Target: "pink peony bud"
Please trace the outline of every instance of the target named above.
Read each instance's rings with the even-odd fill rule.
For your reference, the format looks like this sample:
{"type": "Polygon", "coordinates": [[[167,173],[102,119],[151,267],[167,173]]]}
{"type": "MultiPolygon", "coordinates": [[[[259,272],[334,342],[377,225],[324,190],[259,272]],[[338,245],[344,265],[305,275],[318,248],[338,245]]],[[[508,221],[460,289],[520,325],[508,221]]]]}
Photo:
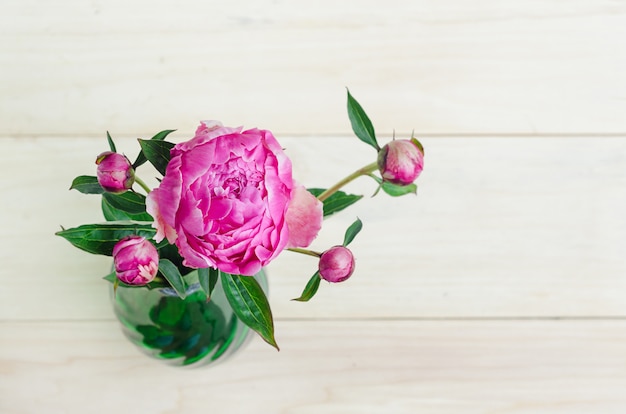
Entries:
{"type": "Polygon", "coordinates": [[[411,140],[394,140],[385,145],[380,151],[378,155],[378,167],[384,180],[396,185],[405,186],[413,183],[423,170],[424,159],[423,153],[416,143],[411,140]]]}
{"type": "Polygon", "coordinates": [[[114,247],[113,252],[114,265],[117,278],[122,282],[131,285],[144,285],[152,281],[155,277],[158,271],[158,264],[159,258],[157,250],[153,244],[144,237],[136,236],[128,236],[119,241],[114,247]]]}
{"type": "Polygon", "coordinates": [[[352,252],[347,248],[343,246],[334,246],[323,253],[320,258],[319,265],[319,271],[320,275],[324,280],[335,283],[344,281],[350,277],[354,271],[355,261],[352,252]]]}
{"type": "Polygon", "coordinates": [[[108,151],[98,155],[96,160],[97,168],[97,178],[99,183],[107,192],[116,193],[121,193],[131,188],[134,182],[134,171],[130,162],[124,155],[114,152],[108,151]]]}

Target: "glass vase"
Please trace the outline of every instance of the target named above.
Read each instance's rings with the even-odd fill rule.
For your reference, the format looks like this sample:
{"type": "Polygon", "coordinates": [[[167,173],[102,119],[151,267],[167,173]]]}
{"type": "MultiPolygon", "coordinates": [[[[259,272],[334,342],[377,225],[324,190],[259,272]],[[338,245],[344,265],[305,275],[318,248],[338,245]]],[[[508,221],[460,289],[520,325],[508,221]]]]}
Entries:
{"type": "MultiPolygon", "coordinates": [[[[175,366],[200,366],[225,360],[243,346],[254,332],[241,322],[233,312],[224,293],[219,278],[209,301],[199,285],[197,271],[194,271],[185,276],[188,287],[185,299],[181,299],[171,287],[150,288],[118,286],[114,293],[111,287],[111,298],[115,314],[122,326],[123,332],[127,338],[149,356],[175,366]]],[[[262,269],[255,277],[267,295],[268,287],[265,273],[262,269]]]]}

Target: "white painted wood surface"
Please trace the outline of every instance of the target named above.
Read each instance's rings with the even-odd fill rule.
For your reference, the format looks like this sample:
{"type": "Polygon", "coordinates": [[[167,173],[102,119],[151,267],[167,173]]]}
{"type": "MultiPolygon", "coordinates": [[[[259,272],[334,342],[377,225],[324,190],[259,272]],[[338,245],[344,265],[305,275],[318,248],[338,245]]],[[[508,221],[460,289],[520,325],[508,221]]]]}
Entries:
{"type": "Polygon", "coordinates": [[[0,8],[0,133],[21,135],[40,134],[100,135],[106,129],[140,134],[153,129],[156,121],[179,126],[190,119],[219,118],[229,124],[247,122],[287,134],[346,133],[349,127],[344,116],[344,86],[348,86],[369,110],[381,132],[418,130],[430,133],[626,133],[624,113],[626,84],[626,2],[610,0],[485,0],[468,2],[460,0],[402,0],[290,1],[210,0],[156,1],[6,0],[0,8]]]}
{"type": "MultiPolygon", "coordinates": [[[[625,413],[626,406],[626,122],[626,2],[605,0],[547,1],[387,1],[303,2],[234,0],[227,2],[188,0],[173,6],[168,2],[8,0],[0,4],[0,186],[1,202],[0,297],[0,413],[102,413],[116,411],[143,413],[250,412],[289,413],[625,413]],[[374,153],[351,136],[345,110],[344,86],[348,86],[369,112],[382,140],[416,130],[426,147],[426,166],[417,197],[364,199],[352,209],[330,219],[316,243],[319,248],[340,241],[345,228],[358,214],[365,228],[354,244],[358,271],[346,285],[323,285],[311,304],[291,303],[315,268],[311,258],[285,253],[270,266],[271,294],[281,352],[275,352],[259,340],[222,365],[194,370],[172,370],[142,356],[123,337],[108,306],[108,285],[99,279],[110,267],[109,259],[87,255],[52,234],[60,227],[99,221],[97,198],[66,191],[73,176],[93,173],[93,158],[105,148],[104,132],[110,129],[122,151],[134,156],[137,137],[148,137],[159,129],[178,128],[173,140],[186,140],[199,119],[220,118],[226,123],[274,129],[295,165],[296,178],[309,186],[325,186],[373,159],[374,153]]],[[[362,178],[347,189],[369,195],[374,185],[362,178]]]]}

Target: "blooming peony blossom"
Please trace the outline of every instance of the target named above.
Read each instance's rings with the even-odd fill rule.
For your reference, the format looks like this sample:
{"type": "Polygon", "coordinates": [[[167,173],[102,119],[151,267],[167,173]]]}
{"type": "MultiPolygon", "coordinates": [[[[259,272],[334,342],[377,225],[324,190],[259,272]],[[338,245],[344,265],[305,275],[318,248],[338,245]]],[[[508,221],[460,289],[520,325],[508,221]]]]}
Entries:
{"type": "Polygon", "coordinates": [[[322,253],[319,263],[319,271],[320,275],[324,280],[335,283],[344,281],[350,277],[354,271],[355,263],[354,257],[351,251],[347,248],[343,246],[334,246],[322,253]]]}
{"type": "Polygon", "coordinates": [[[131,188],[134,182],[134,170],[129,160],[124,155],[114,152],[108,151],[102,153],[96,158],[97,170],[97,178],[98,182],[107,192],[116,193],[121,193],[126,191],[131,188]]]}
{"type": "Polygon", "coordinates": [[[423,153],[413,140],[394,140],[385,145],[380,151],[378,157],[378,163],[379,169],[384,180],[393,184],[404,186],[413,183],[423,170],[424,158],[423,153]]]}
{"type": "Polygon", "coordinates": [[[153,244],[143,237],[137,236],[128,236],[119,241],[114,247],[113,252],[114,265],[117,278],[124,283],[131,285],[144,285],[152,281],[155,277],[158,271],[158,264],[159,258],[157,250],[153,244]]]}
{"type": "Polygon", "coordinates": [[[289,233],[285,216],[290,202],[293,183],[291,162],[271,132],[264,130],[223,127],[219,122],[202,122],[193,139],[176,145],[171,151],[171,156],[162,183],[148,195],[147,210],[154,218],[158,241],[166,237],[170,243],[176,244],[186,266],[194,268],[212,267],[228,273],[246,275],[253,275],[280,253],[288,243],[289,233]]]}
{"type": "Polygon", "coordinates": [[[294,183],[294,188],[292,194],[292,198],[287,211],[286,218],[289,231],[289,241],[287,247],[308,247],[316,237],[322,227],[323,217],[323,203],[307,190],[304,186],[294,183]]]}

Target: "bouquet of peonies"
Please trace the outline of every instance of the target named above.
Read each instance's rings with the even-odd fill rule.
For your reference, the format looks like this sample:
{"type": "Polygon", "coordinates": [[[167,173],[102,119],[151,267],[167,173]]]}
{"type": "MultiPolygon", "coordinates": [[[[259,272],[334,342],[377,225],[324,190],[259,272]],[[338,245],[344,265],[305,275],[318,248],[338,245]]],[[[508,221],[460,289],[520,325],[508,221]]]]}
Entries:
{"type": "Polygon", "coordinates": [[[272,133],[266,130],[225,127],[214,121],[202,122],[191,140],[176,144],[164,140],[173,130],[164,130],[148,140],[138,139],[141,149],[134,163],[116,151],[114,142],[107,132],[110,149],[96,157],[97,176],[78,176],[70,187],[86,194],[101,194],[105,223],[83,225],[56,233],[75,246],[90,253],[113,256],[114,271],[106,277],[116,288],[141,286],[172,289],[183,299],[187,292],[186,275],[196,269],[199,286],[209,302],[219,282],[235,315],[270,344],[277,348],[269,303],[260,284],[253,276],[285,250],[319,257],[317,268],[296,301],[308,301],[316,294],[321,279],[335,283],[348,279],[354,271],[354,257],[348,246],[361,229],[362,223],[358,219],[346,230],[343,243],[319,252],[307,249],[322,227],[323,218],[344,209],[363,197],[339,191],[343,186],[361,176],[370,176],[381,190],[393,197],[416,192],[415,180],[422,171],[424,150],[418,139],[394,140],[380,148],[370,119],[348,91],[348,114],[355,135],[377,151],[376,160],[351,174],[327,189],[308,189],[293,179],[291,162],[272,133]],[[149,161],[162,176],[157,188],[151,189],[136,174],[137,168],[149,161]]]}

